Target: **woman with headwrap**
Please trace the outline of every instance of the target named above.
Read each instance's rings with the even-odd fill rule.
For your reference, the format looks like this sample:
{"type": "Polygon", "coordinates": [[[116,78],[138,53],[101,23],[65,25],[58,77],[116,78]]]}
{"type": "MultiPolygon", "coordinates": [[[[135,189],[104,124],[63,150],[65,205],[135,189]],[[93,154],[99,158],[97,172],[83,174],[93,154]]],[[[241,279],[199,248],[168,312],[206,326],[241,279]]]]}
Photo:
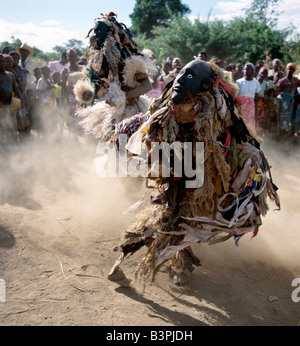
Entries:
{"type": "Polygon", "coordinates": [[[298,86],[300,86],[300,81],[297,77],[293,77],[293,75],[296,70],[296,65],[293,63],[288,63],[286,67],[286,76],[281,79],[276,83],[275,88],[276,91],[279,92],[278,98],[282,99],[281,100],[280,115],[280,128],[283,130],[287,130],[291,122],[293,123],[293,119],[295,115],[296,109],[294,106],[294,100],[296,92],[298,86]]]}
{"type": "Polygon", "coordinates": [[[239,88],[239,96],[249,96],[244,102],[242,106],[242,111],[243,117],[250,126],[255,130],[255,120],[257,112],[257,104],[258,94],[261,88],[260,84],[254,77],[255,70],[255,66],[251,63],[246,63],[244,66],[244,77],[235,81],[239,88]]]}

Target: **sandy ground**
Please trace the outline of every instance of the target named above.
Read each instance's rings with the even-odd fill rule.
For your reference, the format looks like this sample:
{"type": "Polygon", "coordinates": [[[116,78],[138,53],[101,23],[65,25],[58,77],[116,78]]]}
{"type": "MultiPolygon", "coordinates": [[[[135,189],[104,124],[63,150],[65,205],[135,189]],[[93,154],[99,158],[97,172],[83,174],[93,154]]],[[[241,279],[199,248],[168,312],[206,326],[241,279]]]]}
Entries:
{"type": "MultiPolygon", "coordinates": [[[[210,246],[205,245],[194,248],[202,263],[191,276],[189,285],[182,287],[174,285],[164,270],[158,274],[156,282],[147,284],[143,292],[137,284],[131,288],[121,287],[107,279],[108,272],[118,256],[111,248],[117,244],[121,234],[134,219],[134,215],[123,214],[125,210],[137,200],[142,193],[132,181],[128,186],[116,179],[101,179],[96,175],[93,165],[96,144],[83,141],[78,143],[66,137],[60,140],[44,142],[36,139],[30,144],[22,145],[6,164],[9,169],[0,172],[0,277],[6,282],[6,302],[0,302],[0,325],[5,326],[63,326],[67,325],[76,326],[94,325],[101,326],[272,326],[300,325],[300,303],[293,302],[291,295],[293,291],[292,280],[300,276],[300,250],[299,208],[300,180],[299,170],[300,148],[295,145],[291,147],[284,142],[265,142],[263,148],[273,167],[273,178],[279,189],[282,206],[282,211],[274,211],[275,205],[271,203],[270,210],[257,237],[251,240],[250,235],[242,238],[237,247],[233,239],[221,244],[210,246]]],[[[143,254],[143,250],[125,261],[122,267],[128,278],[134,278],[134,271],[143,254]]]]}

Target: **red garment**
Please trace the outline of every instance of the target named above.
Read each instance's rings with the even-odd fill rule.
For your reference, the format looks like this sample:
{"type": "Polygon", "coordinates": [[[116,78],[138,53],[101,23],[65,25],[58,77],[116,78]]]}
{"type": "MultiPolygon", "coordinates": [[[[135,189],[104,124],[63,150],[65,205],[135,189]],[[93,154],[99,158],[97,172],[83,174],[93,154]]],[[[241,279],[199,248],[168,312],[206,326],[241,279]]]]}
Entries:
{"type": "Polygon", "coordinates": [[[256,131],[264,131],[265,127],[265,117],[266,105],[265,98],[261,96],[259,96],[258,99],[257,107],[256,126],[256,131]]]}
{"type": "Polygon", "coordinates": [[[255,128],[255,102],[253,98],[249,98],[242,104],[241,109],[242,107],[242,115],[245,120],[246,120],[247,124],[251,126],[254,130],[255,128]]]}

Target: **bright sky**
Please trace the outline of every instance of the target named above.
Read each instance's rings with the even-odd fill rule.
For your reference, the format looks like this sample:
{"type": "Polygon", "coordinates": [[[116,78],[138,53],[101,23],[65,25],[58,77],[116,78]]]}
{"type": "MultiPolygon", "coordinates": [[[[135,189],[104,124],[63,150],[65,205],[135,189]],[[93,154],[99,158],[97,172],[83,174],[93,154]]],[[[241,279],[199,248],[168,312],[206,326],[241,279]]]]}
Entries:
{"type": "MultiPolygon", "coordinates": [[[[108,0],[104,1],[96,0],[53,0],[46,2],[38,0],[16,0],[12,1],[3,1],[0,13],[0,42],[7,41],[11,41],[12,36],[21,40],[29,45],[34,46],[46,52],[51,52],[54,45],[62,45],[70,39],[75,39],[82,40],[87,46],[89,41],[84,39],[90,28],[94,27],[94,19],[100,16],[100,13],[107,13],[112,10],[118,15],[117,19],[130,27],[130,15],[133,11],[135,4],[135,0],[108,0]]],[[[243,8],[248,7],[252,0],[225,0],[221,1],[217,0],[182,0],[182,3],[188,5],[191,10],[191,19],[198,17],[206,17],[211,9],[211,17],[217,17],[227,20],[236,15],[243,15],[243,8]]],[[[279,18],[279,28],[281,29],[292,24],[296,26],[298,34],[300,31],[300,0],[281,0],[279,9],[283,12],[279,18]]]]}

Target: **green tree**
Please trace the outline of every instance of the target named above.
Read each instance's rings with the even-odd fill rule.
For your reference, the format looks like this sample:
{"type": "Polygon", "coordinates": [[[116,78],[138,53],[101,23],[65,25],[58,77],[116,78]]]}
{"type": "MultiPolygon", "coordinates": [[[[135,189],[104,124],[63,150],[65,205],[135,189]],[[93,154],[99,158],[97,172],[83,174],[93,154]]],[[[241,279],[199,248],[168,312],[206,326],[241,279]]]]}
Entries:
{"type": "MultiPolygon", "coordinates": [[[[71,49],[76,49],[79,56],[84,54],[86,50],[83,46],[83,42],[79,40],[73,39],[69,39],[64,46],[55,46],[52,52],[44,52],[36,47],[34,46],[32,47],[34,51],[34,56],[33,58],[37,67],[41,67],[47,65],[49,61],[59,60],[62,52],[71,49]]],[[[19,39],[12,36],[10,41],[0,42],[0,51],[2,52],[3,47],[8,46],[13,50],[21,46],[23,42],[19,39]]]]}
{"type": "Polygon", "coordinates": [[[156,37],[155,40],[148,40],[148,47],[153,50],[156,56],[159,61],[163,60],[167,56],[180,57],[183,62],[185,63],[191,60],[196,53],[195,46],[199,45],[199,40],[197,38],[193,29],[193,25],[190,20],[186,17],[173,16],[172,20],[168,22],[165,26],[158,26],[153,29],[153,33],[156,37]]]}
{"type": "Polygon", "coordinates": [[[244,10],[248,18],[253,18],[253,20],[268,24],[271,27],[275,27],[277,22],[278,22],[278,15],[280,14],[277,10],[277,5],[278,7],[279,0],[252,0],[250,7],[244,10]]]}
{"type": "Polygon", "coordinates": [[[268,25],[265,20],[261,21],[250,16],[245,17],[247,18],[236,18],[229,22],[227,27],[231,34],[229,39],[229,43],[232,48],[230,56],[236,61],[251,60],[254,64],[258,59],[263,59],[267,51],[271,58],[282,58],[281,48],[285,41],[288,35],[288,31],[284,30],[278,30],[268,25]]]}
{"type": "Polygon", "coordinates": [[[188,6],[184,4],[182,4],[180,0],[137,0],[132,14],[129,15],[132,21],[132,25],[131,29],[133,33],[138,35],[144,33],[147,39],[148,38],[153,36],[151,32],[154,27],[158,25],[163,25],[168,22],[173,14],[181,16],[188,14],[190,10],[188,6]]]}
{"type": "Polygon", "coordinates": [[[289,41],[285,41],[282,47],[281,46],[281,51],[283,55],[285,64],[286,63],[291,62],[297,63],[295,64],[300,65],[300,34],[298,33],[293,33],[290,40],[289,41]]]}
{"type": "Polygon", "coordinates": [[[277,20],[277,16],[276,8],[277,0],[254,0],[251,7],[245,11],[245,17],[237,17],[229,21],[214,20],[210,20],[209,15],[205,20],[196,19],[193,24],[186,16],[172,15],[170,20],[161,25],[155,26],[152,31],[153,37],[147,38],[146,33],[135,36],[135,40],[138,45],[139,49],[148,48],[154,52],[159,63],[168,56],[179,56],[185,63],[191,60],[197,54],[199,50],[205,50],[210,57],[215,56],[219,58],[238,63],[248,60],[254,63],[258,60],[267,58],[271,59],[278,58],[291,61],[297,61],[297,52],[299,52],[299,36],[295,36],[292,41],[287,41],[292,32],[291,28],[280,30],[276,29],[277,20]]]}
{"type": "Polygon", "coordinates": [[[75,49],[77,52],[79,56],[84,54],[86,50],[87,49],[82,46],[84,45],[82,41],[75,39],[70,39],[63,45],[65,46],[55,46],[53,49],[53,51],[57,53],[60,56],[62,52],[66,51],[70,49],[75,49]]]}
{"type": "Polygon", "coordinates": [[[17,49],[16,48],[21,46],[22,45],[22,41],[20,39],[16,38],[13,36],[11,36],[11,41],[5,41],[0,43],[0,50],[2,53],[2,49],[6,46],[12,47],[10,48],[13,50],[17,49]]]}
{"type": "Polygon", "coordinates": [[[290,61],[289,57],[293,57],[292,61],[296,62],[300,60],[299,51],[299,35],[293,33],[295,28],[291,25],[282,30],[277,29],[278,18],[281,14],[277,8],[279,0],[252,0],[251,6],[246,11],[247,16],[246,19],[248,25],[252,23],[252,27],[248,36],[251,43],[252,51],[249,56],[254,60],[257,56],[257,53],[260,49],[261,59],[262,55],[261,49],[264,47],[271,59],[278,58],[282,59],[285,61],[290,61]],[[253,25],[254,22],[255,28],[253,25]]]}

